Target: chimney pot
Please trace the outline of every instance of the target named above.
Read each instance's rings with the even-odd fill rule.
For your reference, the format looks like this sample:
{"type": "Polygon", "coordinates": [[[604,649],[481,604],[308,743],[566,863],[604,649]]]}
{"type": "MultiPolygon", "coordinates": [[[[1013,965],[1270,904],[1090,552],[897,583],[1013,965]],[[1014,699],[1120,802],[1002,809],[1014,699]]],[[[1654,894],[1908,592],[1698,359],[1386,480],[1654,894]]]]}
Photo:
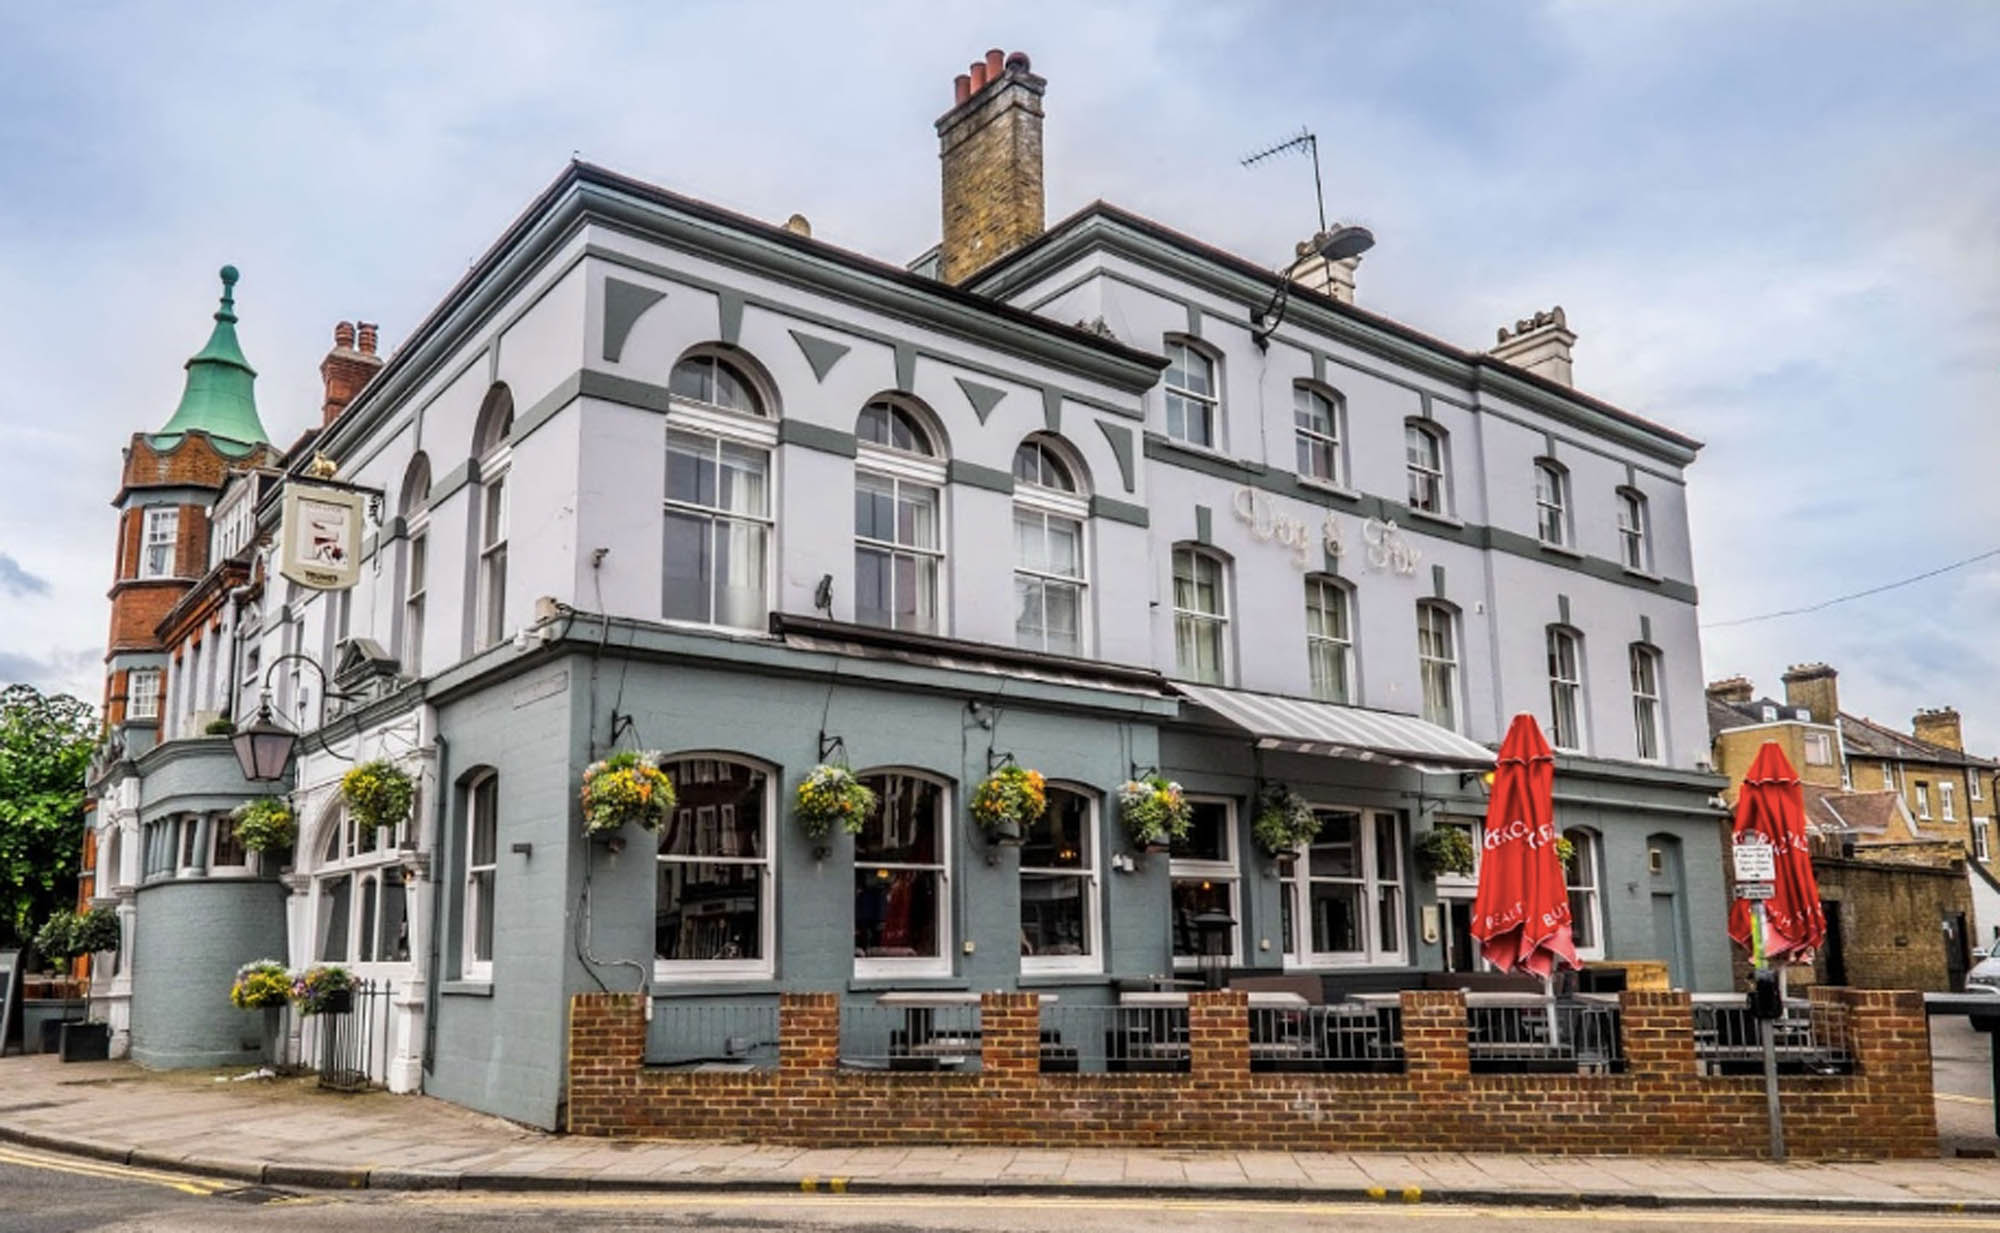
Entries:
{"type": "Polygon", "coordinates": [[[363,354],[374,356],[377,352],[378,332],[378,325],[374,323],[358,322],[356,328],[357,332],[358,348],[363,354]]]}
{"type": "Polygon", "coordinates": [[[987,75],[986,66],[983,61],[975,61],[969,67],[970,88],[973,93],[979,92],[987,83],[987,75]]]}
{"type": "Polygon", "coordinates": [[[1004,72],[1005,54],[1002,49],[994,48],[986,52],[984,60],[988,81],[997,80],[1004,72]]]}
{"type": "Polygon", "coordinates": [[[1573,386],[1572,359],[1571,350],[1577,337],[1568,327],[1564,310],[1559,306],[1517,321],[1511,330],[1503,325],[1497,332],[1497,344],[1487,353],[1494,358],[1567,386],[1573,386]]]}
{"type": "Polygon", "coordinates": [[[942,175],[942,231],[937,270],[938,280],[954,285],[1042,235],[1045,222],[1043,147],[1043,102],[1047,81],[1029,71],[1027,56],[1017,52],[1012,58],[996,48],[968,68],[965,97],[937,121],[942,175]]]}
{"type": "Polygon", "coordinates": [[[809,220],[802,213],[793,213],[785,224],[785,229],[795,234],[807,237],[812,236],[812,229],[809,220]]]}
{"type": "Polygon", "coordinates": [[[334,328],[334,341],[336,348],[345,349],[353,349],[355,342],[355,328],[352,322],[340,321],[334,328]]]}
{"type": "Polygon", "coordinates": [[[1029,56],[1024,52],[1016,51],[1006,58],[1004,67],[1009,71],[1022,72],[1031,72],[1031,62],[1029,56]]]}
{"type": "Polygon", "coordinates": [[[958,74],[954,82],[954,106],[961,105],[968,101],[972,92],[970,75],[966,74],[958,74]]]}

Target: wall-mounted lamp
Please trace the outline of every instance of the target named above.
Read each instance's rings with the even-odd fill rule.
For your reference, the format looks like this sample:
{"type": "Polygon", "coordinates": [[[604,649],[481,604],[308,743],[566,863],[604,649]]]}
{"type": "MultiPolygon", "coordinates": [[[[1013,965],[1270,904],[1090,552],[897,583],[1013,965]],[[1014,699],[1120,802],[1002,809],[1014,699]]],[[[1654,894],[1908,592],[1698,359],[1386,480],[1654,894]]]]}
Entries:
{"type": "Polygon", "coordinates": [[[1342,225],[1319,233],[1310,241],[1305,252],[1284,270],[1280,285],[1263,307],[1252,319],[1253,341],[1261,351],[1268,348],[1269,339],[1284,319],[1293,282],[1293,273],[1301,263],[1312,257],[1319,257],[1330,262],[1358,257],[1374,246],[1374,237],[1367,228],[1354,225],[1342,225]]]}

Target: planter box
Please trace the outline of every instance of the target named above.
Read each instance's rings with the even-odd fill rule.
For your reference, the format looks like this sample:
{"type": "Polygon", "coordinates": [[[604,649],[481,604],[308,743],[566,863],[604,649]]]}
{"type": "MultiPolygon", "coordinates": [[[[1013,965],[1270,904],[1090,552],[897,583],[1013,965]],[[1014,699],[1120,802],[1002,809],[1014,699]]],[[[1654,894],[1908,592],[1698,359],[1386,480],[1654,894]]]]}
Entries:
{"type": "Polygon", "coordinates": [[[103,1061],[109,1059],[111,1038],[110,1024],[76,1021],[67,1021],[61,1024],[60,1040],[61,1062],[103,1061]]]}
{"type": "Polygon", "coordinates": [[[60,1025],[66,1020],[82,1020],[87,1012],[88,1000],[64,998],[34,998],[22,1002],[21,1041],[23,1051],[51,1053],[58,1050],[60,1025]]]}

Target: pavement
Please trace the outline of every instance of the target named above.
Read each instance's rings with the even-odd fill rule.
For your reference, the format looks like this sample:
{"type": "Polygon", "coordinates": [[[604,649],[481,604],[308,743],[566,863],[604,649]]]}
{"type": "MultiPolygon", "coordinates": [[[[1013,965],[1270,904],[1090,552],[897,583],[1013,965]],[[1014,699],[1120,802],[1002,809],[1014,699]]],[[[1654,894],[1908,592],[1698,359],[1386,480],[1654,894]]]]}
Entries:
{"type": "Polygon", "coordinates": [[[807,1149],[718,1142],[613,1141],[548,1134],[422,1096],[322,1092],[311,1077],[242,1082],[213,1071],[149,1072],[125,1062],[63,1064],[39,1055],[0,1059],[0,1141],[141,1168],[178,1171],[262,1185],[380,1190],[832,1193],[1299,1200],[1586,1207],[1730,1207],[2000,1214],[2000,1161],[1951,1157],[1883,1162],[1769,1162],[1661,1157],[1538,1157],[1501,1154],[854,1147],[807,1149]]]}

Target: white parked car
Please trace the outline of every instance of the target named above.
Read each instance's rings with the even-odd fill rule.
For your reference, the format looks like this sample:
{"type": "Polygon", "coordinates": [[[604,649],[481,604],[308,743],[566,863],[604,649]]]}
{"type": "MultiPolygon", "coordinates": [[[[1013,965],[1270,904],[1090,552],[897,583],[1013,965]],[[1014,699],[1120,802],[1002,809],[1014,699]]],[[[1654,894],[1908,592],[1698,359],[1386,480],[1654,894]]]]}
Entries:
{"type": "Polygon", "coordinates": [[[1987,993],[2000,995],[2000,956],[1983,958],[1970,969],[1965,978],[1966,993],[1987,993]]]}

